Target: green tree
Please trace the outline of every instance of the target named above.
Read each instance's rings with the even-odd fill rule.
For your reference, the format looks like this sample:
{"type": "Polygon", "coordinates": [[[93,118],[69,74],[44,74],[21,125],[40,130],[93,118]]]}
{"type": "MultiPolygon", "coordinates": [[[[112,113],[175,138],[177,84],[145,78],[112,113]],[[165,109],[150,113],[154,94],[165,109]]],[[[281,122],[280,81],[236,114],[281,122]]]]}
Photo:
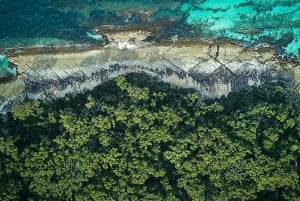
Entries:
{"type": "Polygon", "coordinates": [[[0,138],[0,155],[1,175],[0,199],[7,200],[132,200],[197,200],[209,201],[260,200],[297,200],[300,194],[299,175],[299,113],[296,95],[288,85],[270,83],[234,93],[220,100],[204,100],[195,90],[175,88],[143,74],[133,74],[122,76],[97,87],[93,90],[77,96],[72,96],[46,103],[29,102],[17,107],[12,114],[5,115],[6,122],[0,126],[3,134],[0,138]]]}
{"type": "Polygon", "coordinates": [[[0,139],[0,199],[5,201],[12,200],[10,201],[17,200],[20,198],[20,193],[22,189],[20,175],[18,174],[20,166],[20,161],[17,148],[15,145],[16,140],[11,137],[7,137],[2,133],[1,132],[0,139]]]}

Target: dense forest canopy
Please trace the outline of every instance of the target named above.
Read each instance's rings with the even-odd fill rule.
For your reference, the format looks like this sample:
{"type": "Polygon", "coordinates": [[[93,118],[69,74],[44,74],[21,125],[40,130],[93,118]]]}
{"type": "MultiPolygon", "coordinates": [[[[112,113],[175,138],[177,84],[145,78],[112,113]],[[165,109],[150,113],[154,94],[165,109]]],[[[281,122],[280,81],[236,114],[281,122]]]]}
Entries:
{"type": "Polygon", "coordinates": [[[86,93],[44,103],[40,101],[28,101],[18,104],[11,113],[1,116],[0,134],[0,200],[118,200],[156,200],[172,201],[179,200],[233,201],[246,200],[279,200],[296,201],[300,198],[299,167],[300,145],[298,99],[292,88],[282,83],[270,83],[233,93],[218,100],[203,100],[195,90],[176,88],[143,74],[129,74],[108,82],[86,93]]]}

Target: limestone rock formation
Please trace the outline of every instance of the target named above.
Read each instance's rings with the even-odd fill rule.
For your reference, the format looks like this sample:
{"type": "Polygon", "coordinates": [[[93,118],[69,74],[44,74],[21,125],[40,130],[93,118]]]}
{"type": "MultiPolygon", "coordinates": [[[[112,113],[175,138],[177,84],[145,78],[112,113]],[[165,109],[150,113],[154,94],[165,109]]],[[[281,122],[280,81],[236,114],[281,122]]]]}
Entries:
{"type": "Polygon", "coordinates": [[[281,80],[293,84],[300,64],[291,61],[285,62],[275,54],[271,48],[261,49],[246,49],[241,46],[226,40],[218,40],[204,41],[200,40],[190,41],[179,40],[175,41],[162,41],[158,43],[145,42],[145,38],[149,37],[151,33],[130,30],[111,33],[106,37],[111,41],[108,45],[94,49],[79,51],[57,51],[53,53],[38,53],[30,49],[21,53],[15,52],[11,54],[10,60],[17,65],[20,74],[16,80],[1,85],[0,92],[3,101],[0,108],[3,112],[9,109],[15,101],[26,98],[46,100],[50,98],[62,97],[69,93],[74,94],[91,89],[100,84],[119,75],[135,72],[144,72],[177,86],[197,89],[205,98],[219,98],[235,90],[255,85],[259,85],[267,81],[281,80]],[[136,48],[119,48],[120,43],[130,44],[136,48]],[[290,69],[290,71],[278,72],[282,68],[290,69]]]}

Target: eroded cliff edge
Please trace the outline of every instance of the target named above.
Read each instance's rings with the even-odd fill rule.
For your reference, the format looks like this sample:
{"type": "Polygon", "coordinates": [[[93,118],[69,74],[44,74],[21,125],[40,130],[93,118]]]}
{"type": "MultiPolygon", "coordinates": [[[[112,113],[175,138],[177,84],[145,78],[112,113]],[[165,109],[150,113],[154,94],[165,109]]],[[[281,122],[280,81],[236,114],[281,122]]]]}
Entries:
{"type": "Polygon", "coordinates": [[[133,72],[144,72],[177,86],[197,89],[205,98],[219,98],[233,91],[250,86],[259,85],[267,81],[280,81],[287,82],[296,87],[300,76],[300,65],[298,60],[278,56],[270,46],[265,47],[263,44],[247,49],[228,40],[213,38],[206,40],[178,40],[175,36],[168,40],[157,42],[150,32],[131,30],[121,30],[104,34],[108,41],[104,46],[71,48],[64,46],[52,48],[36,47],[27,48],[21,51],[12,49],[8,51],[8,57],[11,62],[18,66],[19,75],[13,80],[1,84],[0,91],[1,102],[0,111],[5,112],[11,109],[15,102],[28,98],[45,100],[58,97],[62,97],[69,93],[74,94],[90,89],[116,76],[133,72]]]}

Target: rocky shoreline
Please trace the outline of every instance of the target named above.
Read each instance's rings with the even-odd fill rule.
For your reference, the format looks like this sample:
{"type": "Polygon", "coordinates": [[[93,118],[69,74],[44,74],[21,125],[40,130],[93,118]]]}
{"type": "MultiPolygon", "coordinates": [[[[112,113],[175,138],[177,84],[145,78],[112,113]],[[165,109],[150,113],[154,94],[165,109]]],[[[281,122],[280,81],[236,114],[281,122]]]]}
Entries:
{"type": "Polygon", "coordinates": [[[177,86],[196,89],[206,98],[219,98],[242,88],[259,85],[267,81],[283,81],[295,86],[300,77],[300,66],[298,62],[285,60],[277,55],[271,47],[266,47],[247,49],[230,41],[216,38],[208,40],[179,40],[175,38],[173,40],[156,42],[144,40],[152,36],[150,32],[126,30],[107,34],[108,43],[103,46],[94,47],[90,49],[86,48],[76,51],[56,48],[55,51],[47,52],[32,51],[32,49],[25,50],[19,53],[15,52],[9,56],[9,60],[18,66],[19,75],[16,79],[6,83],[1,83],[0,93],[1,99],[0,112],[8,112],[15,102],[21,101],[27,98],[45,100],[64,96],[68,94],[76,94],[91,89],[104,82],[117,76],[133,72],[144,72],[177,86]]]}

